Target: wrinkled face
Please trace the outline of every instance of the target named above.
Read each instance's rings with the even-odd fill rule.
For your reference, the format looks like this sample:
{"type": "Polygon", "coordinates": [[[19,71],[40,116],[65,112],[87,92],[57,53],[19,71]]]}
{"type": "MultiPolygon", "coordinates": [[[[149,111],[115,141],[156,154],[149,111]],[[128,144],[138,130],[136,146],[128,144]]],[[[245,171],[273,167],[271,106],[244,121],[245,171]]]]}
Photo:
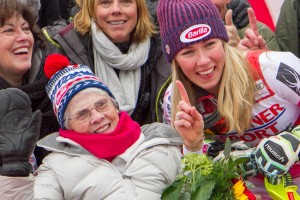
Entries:
{"type": "Polygon", "coordinates": [[[221,39],[214,38],[196,43],[188,46],[182,49],[176,54],[175,59],[184,74],[188,77],[191,82],[209,92],[212,94],[217,95],[219,86],[222,76],[225,63],[225,55],[223,45],[221,39]]]}
{"type": "Polygon", "coordinates": [[[119,119],[118,111],[117,109],[108,95],[90,91],[87,92],[83,90],[75,95],[71,100],[67,106],[66,111],[66,116],[68,116],[66,120],[68,124],[68,129],[73,130],[79,133],[91,133],[106,134],[112,132],[116,127],[118,123],[119,119]]]}
{"type": "Polygon", "coordinates": [[[214,5],[215,3],[215,5],[217,8],[220,14],[222,19],[224,20],[225,19],[225,15],[227,11],[226,3],[227,4],[231,1],[229,0],[211,0],[214,5]]]}
{"type": "Polygon", "coordinates": [[[97,22],[102,31],[114,42],[117,43],[126,42],[130,40],[130,36],[135,27],[137,23],[137,18],[138,14],[136,0],[99,0],[99,2],[96,10],[96,14],[97,22]]]}
{"type": "Polygon", "coordinates": [[[18,77],[22,78],[25,72],[31,68],[32,50],[33,52],[34,39],[28,23],[24,19],[21,15],[14,14],[12,17],[5,21],[4,25],[0,29],[0,75],[9,81],[18,77]]]}

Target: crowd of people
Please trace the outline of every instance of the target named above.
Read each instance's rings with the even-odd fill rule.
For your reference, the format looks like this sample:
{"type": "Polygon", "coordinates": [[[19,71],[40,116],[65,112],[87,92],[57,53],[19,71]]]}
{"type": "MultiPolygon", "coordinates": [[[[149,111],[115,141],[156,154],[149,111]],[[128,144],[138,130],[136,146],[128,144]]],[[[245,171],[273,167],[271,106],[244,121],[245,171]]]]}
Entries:
{"type": "MultiPolygon", "coordinates": [[[[180,169],[181,156],[189,153],[206,154],[213,141],[224,143],[227,137],[232,141],[242,141],[252,148],[263,148],[265,143],[272,147],[274,138],[284,140],[287,145],[279,148],[293,148],[292,166],[278,167],[279,158],[258,157],[257,172],[247,180],[255,185],[251,190],[263,199],[271,199],[264,186],[261,174],[275,180],[289,170],[296,185],[300,184],[299,163],[300,139],[292,134],[277,135],[300,124],[299,51],[299,44],[294,42],[292,48],[286,38],[290,33],[276,30],[280,38],[265,25],[256,20],[254,11],[246,0],[110,0],[42,1],[0,0],[0,78],[1,84],[0,97],[1,101],[0,134],[0,198],[6,199],[160,199],[163,190],[174,181],[180,169]],[[266,166],[267,161],[273,163],[278,168],[266,166]],[[55,26],[63,20],[63,26],[55,26]]],[[[284,7],[291,6],[291,0],[285,0],[284,7]]],[[[283,12],[281,21],[287,18],[283,12]]]]}

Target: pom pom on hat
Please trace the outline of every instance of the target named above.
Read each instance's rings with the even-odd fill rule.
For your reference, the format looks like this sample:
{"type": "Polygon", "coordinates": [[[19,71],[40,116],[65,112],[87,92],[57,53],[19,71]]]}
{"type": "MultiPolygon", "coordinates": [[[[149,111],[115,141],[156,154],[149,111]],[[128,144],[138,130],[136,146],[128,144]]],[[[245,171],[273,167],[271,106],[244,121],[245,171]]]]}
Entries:
{"type": "Polygon", "coordinates": [[[52,54],[48,56],[47,57],[45,61],[44,68],[44,72],[47,78],[49,79],[58,71],[64,68],[69,65],[70,65],[70,63],[67,57],[60,54],[52,54]]]}
{"type": "Polygon", "coordinates": [[[107,86],[103,82],[100,78],[96,77],[88,66],[81,64],[71,65],[67,57],[59,54],[52,54],[47,57],[45,62],[44,71],[49,80],[46,86],[46,91],[52,103],[54,113],[56,114],[59,123],[62,129],[66,128],[65,127],[64,117],[67,106],[70,101],[76,94],[85,89],[90,88],[97,88],[105,92],[113,99],[115,99],[113,95],[107,86]]]}

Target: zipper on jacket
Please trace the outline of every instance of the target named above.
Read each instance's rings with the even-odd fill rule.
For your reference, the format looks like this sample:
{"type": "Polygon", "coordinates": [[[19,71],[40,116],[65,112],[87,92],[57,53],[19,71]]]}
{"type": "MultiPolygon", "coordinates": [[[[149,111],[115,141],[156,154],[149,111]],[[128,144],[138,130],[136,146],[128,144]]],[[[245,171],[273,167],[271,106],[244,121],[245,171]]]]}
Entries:
{"type": "Polygon", "coordinates": [[[137,198],[134,198],[137,196],[136,187],[133,183],[132,178],[133,177],[127,176],[124,174],[122,176],[123,182],[125,193],[127,197],[127,199],[133,200],[137,198]]]}

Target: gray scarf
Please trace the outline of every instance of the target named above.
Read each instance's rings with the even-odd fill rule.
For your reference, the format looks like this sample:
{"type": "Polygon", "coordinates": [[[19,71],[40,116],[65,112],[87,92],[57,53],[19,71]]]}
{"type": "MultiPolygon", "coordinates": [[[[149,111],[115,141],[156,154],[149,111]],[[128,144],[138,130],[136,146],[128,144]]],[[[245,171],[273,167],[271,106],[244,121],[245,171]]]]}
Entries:
{"type": "Polygon", "coordinates": [[[92,21],[91,26],[92,33],[93,49],[95,63],[95,75],[103,80],[104,82],[109,88],[115,97],[119,105],[120,111],[126,111],[131,115],[136,105],[140,85],[141,77],[141,66],[147,61],[150,47],[150,38],[143,42],[138,44],[132,43],[126,55],[122,53],[103,32],[99,29],[94,21],[92,21]],[[119,73],[119,78],[118,76],[113,68],[120,70],[119,73]]]}

